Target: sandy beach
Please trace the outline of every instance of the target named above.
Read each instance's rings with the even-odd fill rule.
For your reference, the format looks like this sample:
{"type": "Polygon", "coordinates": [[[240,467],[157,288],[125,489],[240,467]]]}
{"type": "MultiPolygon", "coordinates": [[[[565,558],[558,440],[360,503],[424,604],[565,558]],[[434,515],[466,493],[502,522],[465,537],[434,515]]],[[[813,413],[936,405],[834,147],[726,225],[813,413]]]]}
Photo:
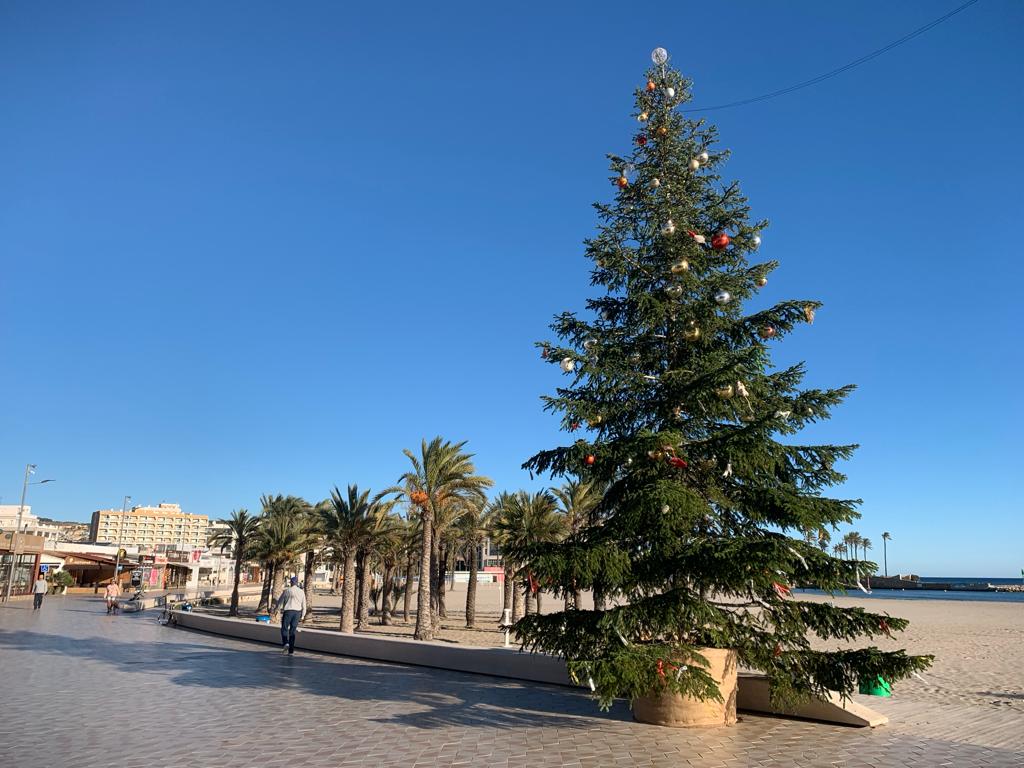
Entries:
{"type": "MultiPolygon", "coordinates": [[[[934,666],[920,677],[898,682],[891,699],[857,696],[861,701],[891,717],[894,729],[949,739],[952,733],[958,741],[993,748],[1024,749],[1024,664],[1020,661],[1024,643],[1024,603],[1004,602],[927,600],[886,600],[861,596],[827,597],[816,595],[800,595],[800,599],[819,601],[834,600],[838,605],[863,607],[873,611],[906,618],[912,623],[904,633],[872,641],[883,649],[905,648],[909,652],[936,655],[934,666]]],[[[497,585],[481,585],[478,591],[477,629],[465,629],[465,584],[458,584],[447,594],[448,618],[441,620],[441,629],[435,634],[438,641],[483,646],[501,646],[503,637],[496,627],[500,616],[501,592],[497,585]]],[[[337,627],[340,598],[318,593],[314,626],[325,629],[337,627]]],[[[414,626],[401,620],[400,613],[393,626],[380,626],[374,616],[367,633],[410,637],[414,626]]],[[[543,600],[545,612],[559,610],[562,602],[547,594],[543,600]]]]}

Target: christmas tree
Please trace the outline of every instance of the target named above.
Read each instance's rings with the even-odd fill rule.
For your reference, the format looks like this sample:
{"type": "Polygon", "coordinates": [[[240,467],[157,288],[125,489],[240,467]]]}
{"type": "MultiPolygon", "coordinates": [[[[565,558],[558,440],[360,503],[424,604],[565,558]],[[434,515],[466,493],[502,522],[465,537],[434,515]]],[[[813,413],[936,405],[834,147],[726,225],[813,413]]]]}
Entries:
{"type": "Polygon", "coordinates": [[[547,409],[561,414],[564,429],[588,437],[536,455],[523,465],[533,472],[579,476],[608,488],[588,523],[559,543],[527,545],[515,554],[539,584],[562,595],[592,589],[596,609],[526,616],[515,627],[526,648],[564,656],[574,679],[588,682],[604,707],[618,696],[633,700],[652,694],[681,694],[704,701],[721,698],[700,652],[704,648],[735,649],[740,665],[767,674],[776,702],[854,692],[862,680],[898,680],[927,667],[932,658],[870,648],[815,651],[810,638],[845,641],[889,635],[905,628],[905,620],[863,610],[794,599],[790,590],[799,584],[834,592],[861,586],[874,564],[831,557],[812,542],[857,517],[857,500],[829,498],[822,492],[845,479],[835,465],[851,455],[856,445],[806,445],[792,439],[805,425],[824,419],[854,388],[802,389],[804,366],[773,369],[769,350],[798,326],[812,323],[819,301],[786,300],[748,314],[742,306],[765,287],[777,261],[756,259],[766,221],[754,221],[738,185],[719,176],[729,153],[716,148],[716,129],[682,115],[678,108],[690,98],[690,83],[668,65],[665,49],[656,49],[645,83],[634,94],[638,129],[628,154],[609,155],[614,201],[596,205],[601,225],[585,246],[598,296],[587,301],[588,318],[566,311],[552,325],[561,342],[541,344],[542,356],[560,369],[570,382],[545,400],[547,409]]]}

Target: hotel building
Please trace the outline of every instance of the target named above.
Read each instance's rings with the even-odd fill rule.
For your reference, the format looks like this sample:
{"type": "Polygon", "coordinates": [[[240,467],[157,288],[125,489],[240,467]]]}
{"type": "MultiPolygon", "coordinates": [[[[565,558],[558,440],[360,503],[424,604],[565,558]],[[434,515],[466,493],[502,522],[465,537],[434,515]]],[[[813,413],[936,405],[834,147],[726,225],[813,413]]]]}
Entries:
{"type": "Polygon", "coordinates": [[[160,545],[173,545],[180,549],[205,548],[209,524],[208,515],[198,515],[182,512],[178,504],[162,503],[156,506],[139,506],[123,512],[119,509],[97,510],[92,516],[90,535],[92,541],[155,549],[160,545]]]}

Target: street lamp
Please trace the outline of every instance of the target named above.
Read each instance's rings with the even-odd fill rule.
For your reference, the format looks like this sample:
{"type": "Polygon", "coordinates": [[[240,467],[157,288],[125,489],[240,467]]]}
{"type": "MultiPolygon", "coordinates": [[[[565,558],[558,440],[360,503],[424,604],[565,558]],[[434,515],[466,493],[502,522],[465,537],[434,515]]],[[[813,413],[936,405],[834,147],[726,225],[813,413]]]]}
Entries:
{"type": "Polygon", "coordinates": [[[125,523],[125,518],[127,506],[131,500],[130,496],[126,495],[123,500],[118,540],[114,574],[113,581],[119,581],[118,577],[119,575],[123,536],[125,523]]]}
{"type": "Polygon", "coordinates": [[[22,493],[15,528],[11,536],[10,553],[10,564],[8,578],[3,597],[4,603],[9,600],[13,585],[13,581],[17,555],[17,538],[20,532],[28,485],[44,484],[54,482],[53,478],[34,482],[29,481],[30,476],[35,473],[36,465],[32,464],[26,464],[22,493]]]}

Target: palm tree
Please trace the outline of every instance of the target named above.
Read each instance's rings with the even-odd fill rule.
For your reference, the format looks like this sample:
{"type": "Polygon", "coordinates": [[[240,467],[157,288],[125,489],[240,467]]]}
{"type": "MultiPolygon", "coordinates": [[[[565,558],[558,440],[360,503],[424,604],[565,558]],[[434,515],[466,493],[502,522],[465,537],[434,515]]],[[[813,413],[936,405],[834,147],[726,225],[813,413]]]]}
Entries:
{"type": "Polygon", "coordinates": [[[850,555],[850,559],[857,560],[859,554],[858,549],[861,538],[858,532],[852,531],[844,535],[843,541],[847,546],[847,551],[850,555]]]}
{"type": "Polygon", "coordinates": [[[232,511],[230,518],[219,520],[228,527],[217,532],[209,541],[210,546],[219,547],[222,553],[228,549],[233,549],[234,565],[233,586],[228,615],[237,617],[239,602],[239,587],[242,567],[244,562],[249,554],[258,531],[260,521],[245,509],[232,511]]]}
{"type": "MultiPolygon", "coordinates": [[[[487,520],[488,533],[493,544],[500,548],[504,546],[504,536],[498,525],[504,516],[511,513],[509,509],[515,495],[503,490],[489,503],[485,516],[487,520]]],[[[511,559],[502,551],[503,566],[504,570],[502,611],[514,608],[515,594],[515,570],[511,559]]]]}
{"type": "Polygon", "coordinates": [[[867,538],[863,538],[859,541],[863,551],[864,560],[867,560],[868,554],[868,550],[873,547],[871,540],[867,538]]]}
{"type": "Polygon", "coordinates": [[[385,542],[390,533],[392,522],[391,511],[397,502],[396,500],[385,501],[378,498],[371,502],[366,512],[365,524],[363,528],[363,537],[359,544],[359,584],[360,588],[356,616],[356,629],[362,629],[369,624],[369,609],[373,562],[379,553],[379,549],[385,542]]]}
{"type": "Polygon", "coordinates": [[[267,565],[272,575],[272,586],[267,605],[271,607],[282,589],[287,570],[296,564],[299,557],[310,549],[310,539],[306,522],[301,515],[272,515],[263,518],[260,523],[256,550],[267,565]]]}
{"type": "Polygon", "coordinates": [[[480,548],[488,527],[487,513],[491,506],[482,506],[476,498],[467,502],[466,510],[461,516],[456,528],[456,543],[469,567],[469,580],[467,588],[466,607],[466,628],[474,628],[475,620],[478,575],[480,562],[480,548]]]}
{"type": "Polygon", "coordinates": [[[329,506],[317,510],[320,520],[320,525],[327,539],[339,554],[343,570],[341,617],[339,628],[341,632],[350,633],[354,631],[356,563],[356,556],[366,534],[367,516],[370,506],[368,490],[360,494],[357,485],[348,485],[347,496],[343,496],[336,486],[332,491],[329,506]]]}
{"type": "Polygon", "coordinates": [[[395,494],[398,499],[410,502],[419,513],[421,526],[420,579],[417,603],[417,617],[414,638],[427,641],[433,638],[433,623],[431,613],[431,575],[440,571],[440,555],[437,528],[438,521],[452,521],[453,510],[463,506],[464,501],[476,499],[485,500],[484,489],[493,484],[489,478],[476,475],[472,455],[463,451],[465,442],[455,444],[444,440],[439,436],[428,442],[423,439],[419,458],[408,449],[402,450],[412,465],[412,470],[403,474],[398,481],[399,485],[386,489],[385,494],[395,494]]]}
{"type": "Polygon", "coordinates": [[[887,569],[887,543],[891,538],[891,534],[888,532],[883,532],[882,536],[883,544],[884,572],[886,577],[888,576],[887,569]]]}
{"type": "MultiPolygon", "coordinates": [[[[503,513],[496,521],[494,527],[499,536],[505,558],[512,563],[514,571],[520,578],[526,577],[524,584],[525,612],[530,613],[530,595],[534,593],[537,613],[541,610],[540,590],[532,583],[532,576],[523,570],[523,550],[536,543],[557,541],[564,535],[565,522],[557,510],[555,497],[546,489],[533,494],[520,490],[504,506],[503,513]]],[[[518,620],[516,605],[513,601],[513,619],[518,620]]]]}
{"type": "Polygon", "coordinates": [[[845,556],[848,550],[847,544],[843,543],[836,543],[832,549],[833,553],[836,557],[845,556]]]}
{"type": "MultiPolygon", "coordinates": [[[[274,519],[290,519],[294,521],[287,526],[279,525],[275,530],[275,534],[282,534],[287,528],[289,535],[283,539],[265,540],[260,543],[261,559],[267,571],[259,608],[269,607],[283,588],[287,567],[294,564],[298,555],[306,552],[304,548],[293,551],[296,546],[306,547],[310,542],[307,537],[301,537],[301,541],[293,538],[302,526],[295,523],[304,523],[309,504],[299,497],[278,495],[274,496],[265,494],[261,498],[261,519],[265,524],[274,519]]],[[[265,528],[261,525],[261,538],[265,528]]]]}
{"type": "Polygon", "coordinates": [[[386,525],[382,526],[377,535],[374,549],[382,571],[381,602],[381,625],[390,625],[399,589],[396,579],[399,568],[406,560],[409,522],[397,515],[388,513],[386,520],[386,525]]]}
{"type": "MultiPolygon", "coordinates": [[[[551,491],[558,502],[564,521],[566,535],[574,537],[589,522],[593,511],[603,497],[603,489],[595,482],[572,479],[560,487],[551,491]]],[[[567,592],[564,599],[565,610],[580,609],[580,591],[576,588],[571,594],[567,592]]]]}
{"type": "Polygon", "coordinates": [[[326,538],[321,526],[321,520],[318,510],[330,507],[330,499],[319,502],[315,507],[307,508],[304,518],[309,539],[310,549],[306,552],[303,571],[303,586],[306,603],[306,608],[302,621],[306,621],[312,616],[314,603],[313,576],[317,565],[324,560],[326,538]]]}

